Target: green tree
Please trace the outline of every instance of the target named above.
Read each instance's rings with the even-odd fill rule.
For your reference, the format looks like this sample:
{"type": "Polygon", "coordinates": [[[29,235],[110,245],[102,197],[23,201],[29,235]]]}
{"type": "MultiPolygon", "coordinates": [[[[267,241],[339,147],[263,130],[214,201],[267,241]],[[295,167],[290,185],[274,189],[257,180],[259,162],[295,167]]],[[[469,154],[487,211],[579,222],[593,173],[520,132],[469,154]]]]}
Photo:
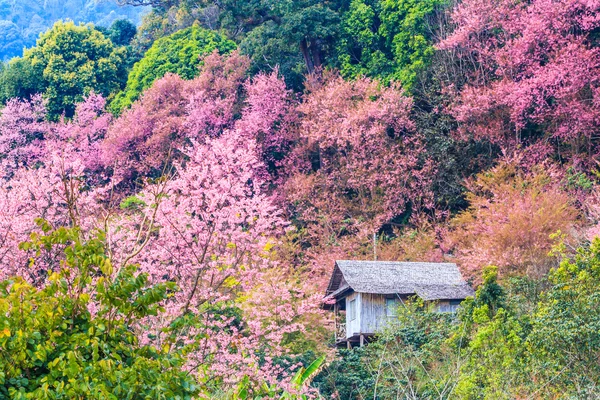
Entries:
{"type": "Polygon", "coordinates": [[[137,32],[137,28],[133,23],[128,20],[116,20],[110,27],[107,31],[108,35],[107,35],[116,46],[126,46],[130,45],[137,32]]]}
{"type": "Polygon", "coordinates": [[[214,32],[202,28],[197,25],[188,28],[156,41],[141,60],[135,64],[129,75],[125,89],[117,95],[111,105],[111,110],[117,114],[134,102],[144,90],[150,87],[154,81],[162,77],[167,73],[174,73],[185,79],[191,79],[198,75],[201,61],[201,56],[209,54],[216,50],[223,54],[229,53],[236,48],[235,43],[214,32]]]}
{"type": "Polygon", "coordinates": [[[349,11],[344,14],[342,20],[341,38],[338,45],[337,64],[345,76],[352,77],[363,75],[379,78],[385,81],[393,80],[402,82],[407,91],[414,85],[420,72],[426,69],[435,51],[433,44],[436,21],[435,20],[436,13],[444,9],[447,0],[352,0],[349,11]]]}
{"type": "Polygon", "coordinates": [[[353,0],[348,11],[343,15],[341,25],[341,36],[338,44],[336,65],[338,66],[345,77],[356,77],[361,75],[380,78],[387,78],[393,70],[393,56],[390,50],[386,45],[386,40],[380,35],[379,30],[381,26],[380,16],[381,12],[381,2],[377,0],[353,0]]]}
{"type": "Polygon", "coordinates": [[[124,60],[126,51],[121,47],[115,47],[113,43],[100,32],[89,25],[76,25],[72,22],[59,21],[48,31],[39,37],[36,47],[26,50],[23,57],[11,61],[3,72],[0,92],[4,100],[14,97],[25,97],[35,92],[42,93],[48,102],[49,119],[57,119],[63,114],[67,117],[71,117],[75,110],[75,105],[86,95],[93,91],[108,97],[123,86],[126,73],[124,60]]]}
{"type": "Polygon", "coordinates": [[[26,60],[22,58],[15,58],[3,65],[0,70],[0,103],[4,104],[8,100],[15,97],[22,98],[28,98],[35,94],[43,91],[43,81],[40,77],[36,75],[31,64],[26,60]]]}
{"type": "Polygon", "coordinates": [[[124,64],[125,50],[114,46],[112,42],[91,26],[76,25],[71,22],[59,22],[55,24],[53,28],[41,36],[35,47],[26,51],[23,58],[30,63],[36,75],[42,77],[45,89],[44,94],[48,102],[48,110],[51,118],[56,118],[63,113],[69,118],[73,115],[76,103],[82,100],[83,96],[93,91],[108,97],[123,85],[123,77],[126,73],[124,64]]]}
{"type": "Polygon", "coordinates": [[[22,244],[23,250],[30,250],[42,257],[57,249],[61,255],[56,264],[61,266],[55,271],[50,270],[46,285],[41,288],[33,287],[21,278],[14,278],[0,283],[0,385],[0,398],[18,399],[191,399],[198,391],[195,381],[182,367],[184,358],[167,347],[161,348],[140,344],[134,330],[143,318],[161,313],[161,302],[176,288],[171,284],[149,285],[147,274],[138,274],[135,267],[130,265],[115,272],[105,251],[104,236],[100,231],[95,239],[83,240],[78,228],[52,230],[47,223],[40,221],[43,233],[33,234],[30,242],[22,244]]]}
{"type": "Polygon", "coordinates": [[[239,37],[241,51],[252,59],[254,71],[271,70],[277,66],[290,87],[300,89],[305,73],[311,74],[327,65],[330,54],[334,50],[339,28],[340,13],[346,0],[334,0],[320,1],[316,0],[284,1],[254,0],[241,8],[237,7],[238,1],[230,0],[223,2],[221,9],[221,24],[229,32],[239,37]]]}
{"type": "Polygon", "coordinates": [[[263,0],[261,6],[265,11],[253,11],[268,16],[262,18],[266,21],[250,31],[241,44],[242,50],[251,56],[256,65],[262,69],[279,65],[283,67],[282,72],[289,77],[289,73],[293,71],[300,73],[306,72],[310,74],[324,66],[329,52],[333,48],[339,24],[339,14],[340,4],[334,1],[303,0],[278,2],[274,8],[269,2],[263,0]]]}
{"type": "Polygon", "coordinates": [[[340,399],[374,399],[373,395],[375,383],[375,377],[371,372],[369,365],[371,360],[375,358],[374,352],[371,346],[359,347],[350,350],[342,349],[338,351],[337,358],[325,366],[312,382],[312,386],[318,389],[320,394],[328,398],[335,398],[336,393],[340,399]]]}
{"type": "Polygon", "coordinates": [[[596,238],[588,248],[581,248],[573,258],[565,258],[558,268],[551,273],[549,279],[551,288],[543,293],[532,321],[532,332],[528,339],[528,346],[534,353],[532,366],[539,382],[543,383],[544,387],[540,392],[542,398],[554,393],[566,393],[572,398],[600,398],[600,365],[598,361],[600,357],[600,286],[600,239],[596,238]]]}
{"type": "MultiPolygon", "coordinates": [[[[137,33],[137,28],[130,20],[121,19],[115,21],[110,27],[106,28],[107,27],[96,26],[95,29],[99,30],[104,36],[110,39],[115,46],[119,46],[125,49],[125,54],[123,68],[127,72],[131,71],[133,65],[143,57],[144,52],[139,50],[133,43],[137,33]]],[[[121,87],[118,89],[123,89],[125,85],[125,80],[123,80],[121,87]]]]}

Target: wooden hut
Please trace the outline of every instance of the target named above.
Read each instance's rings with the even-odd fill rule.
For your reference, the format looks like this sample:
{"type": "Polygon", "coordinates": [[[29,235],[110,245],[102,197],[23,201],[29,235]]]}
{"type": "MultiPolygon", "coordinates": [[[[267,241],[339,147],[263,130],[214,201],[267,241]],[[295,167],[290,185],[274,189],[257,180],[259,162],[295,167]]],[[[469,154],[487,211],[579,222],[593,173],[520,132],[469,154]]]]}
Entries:
{"type": "Polygon", "coordinates": [[[401,302],[413,296],[417,296],[427,302],[435,302],[439,312],[455,312],[459,304],[466,298],[474,295],[474,291],[464,280],[456,265],[451,263],[398,262],[378,261],[349,261],[336,261],[323,304],[325,308],[334,311],[336,328],[336,345],[341,346],[362,345],[365,341],[384,329],[392,321],[401,302]]]}

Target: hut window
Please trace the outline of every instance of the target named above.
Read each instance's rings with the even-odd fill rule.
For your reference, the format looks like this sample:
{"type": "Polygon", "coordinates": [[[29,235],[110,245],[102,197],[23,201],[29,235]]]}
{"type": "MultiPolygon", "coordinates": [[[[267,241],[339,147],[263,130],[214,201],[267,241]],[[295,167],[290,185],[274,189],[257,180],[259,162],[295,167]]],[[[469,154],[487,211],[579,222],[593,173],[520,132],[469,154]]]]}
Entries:
{"type": "Polygon", "coordinates": [[[354,299],[349,301],[348,310],[349,320],[352,321],[356,319],[356,299],[354,299]]]}
{"type": "Polygon", "coordinates": [[[451,300],[446,302],[442,302],[438,305],[439,311],[440,312],[456,313],[460,305],[461,301],[462,300],[451,300]]]}
{"type": "Polygon", "coordinates": [[[386,313],[387,317],[396,317],[397,315],[397,303],[395,298],[387,298],[386,301],[386,313]]]}
{"type": "Polygon", "coordinates": [[[462,301],[463,300],[450,300],[450,306],[451,312],[456,313],[458,309],[462,301]]]}

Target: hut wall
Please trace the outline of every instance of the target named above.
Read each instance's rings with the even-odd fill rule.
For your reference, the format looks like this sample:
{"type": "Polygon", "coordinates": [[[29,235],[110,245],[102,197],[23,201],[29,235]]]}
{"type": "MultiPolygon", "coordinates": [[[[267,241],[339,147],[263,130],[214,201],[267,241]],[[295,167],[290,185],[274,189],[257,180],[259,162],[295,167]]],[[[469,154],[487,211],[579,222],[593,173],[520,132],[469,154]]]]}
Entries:
{"type": "Polygon", "coordinates": [[[361,301],[361,323],[360,332],[370,334],[382,331],[389,322],[386,313],[386,304],[385,295],[376,294],[360,293],[361,301]]]}
{"type": "Polygon", "coordinates": [[[360,333],[361,307],[361,301],[359,293],[353,293],[345,298],[346,304],[346,337],[348,338],[352,337],[356,333],[360,333]],[[352,319],[352,309],[351,302],[354,301],[354,319],[352,319]]]}

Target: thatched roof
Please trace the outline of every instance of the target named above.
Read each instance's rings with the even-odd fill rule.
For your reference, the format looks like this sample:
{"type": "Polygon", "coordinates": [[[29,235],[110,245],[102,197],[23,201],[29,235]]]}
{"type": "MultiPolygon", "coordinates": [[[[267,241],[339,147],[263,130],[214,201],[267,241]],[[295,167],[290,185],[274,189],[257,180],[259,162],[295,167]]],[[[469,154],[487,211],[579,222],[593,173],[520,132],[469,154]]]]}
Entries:
{"type": "Polygon", "coordinates": [[[348,291],[353,291],[362,293],[383,294],[416,295],[425,300],[435,300],[464,299],[470,296],[474,296],[474,291],[464,280],[456,265],[452,263],[399,262],[379,261],[343,261],[337,261],[326,294],[327,298],[336,298],[348,291]]]}

